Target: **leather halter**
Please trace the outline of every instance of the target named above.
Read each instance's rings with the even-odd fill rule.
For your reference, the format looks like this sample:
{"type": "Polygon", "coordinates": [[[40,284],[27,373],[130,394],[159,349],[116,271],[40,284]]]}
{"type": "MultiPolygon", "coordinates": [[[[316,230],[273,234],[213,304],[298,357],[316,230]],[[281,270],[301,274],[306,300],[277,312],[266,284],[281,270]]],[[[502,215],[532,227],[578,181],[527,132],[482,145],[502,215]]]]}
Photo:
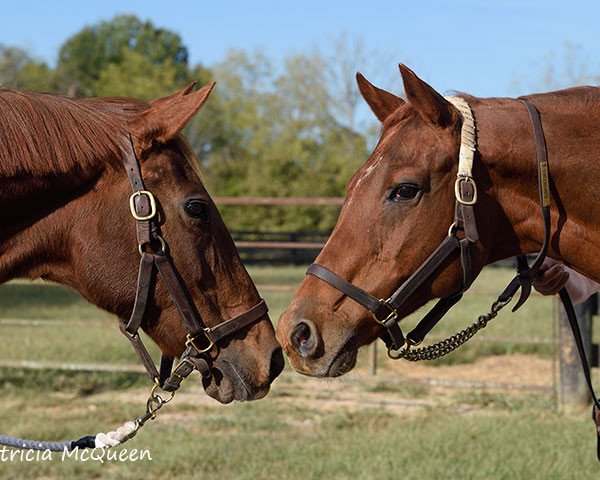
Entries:
{"type": "Polygon", "coordinates": [[[245,312],[210,328],[205,325],[189,298],[170,257],[167,243],[160,235],[160,231],[157,221],[157,208],[155,198],[151,192],[145,189],[139,164],[131,137],[128,133],[128,151],[124,158],[124,165],[133,190],[130,200],[130,210],[136,221],[137,238],[141,257],[138,275],[136,294],[132,313],[128,321],[121,319],[120,328],[132,344],[148,374],[163,390],[172,392],[178,389],[182,381],[196,368],[205,378],[211,375],[211,362],[218,353],[211,356],[214,350],[218,350],[218,342],[257,321],[268,313],[265,301],[261,299],[259,303],[245,312]],[[155,283],[155,271],[160,274],[187,330],[186,348],[182,354],[176,367],[172,369],[174,360],[162,354],[160,372],[156,367],[138,332],[143,320],[150,295],[155,283]]]}
{"type": "MultiPolygon", "coordinates": [[[[386,300],[377,298],[318,264],[311,264],[306,272],[326,282],[369,310],[375,321],[383,326],[385,330],[381,337],[385,342],[391,358],[401,358],[393,353],[406,344],[402,353],[408,352],[411,346],[418,345],[453,305],[457,303],[474,279],[471,262],[470,246],[478,240],[473,208],[477,195],[475,181],[471,175],[472,155],[465,163],[463,147],[466,129],[473,128],[473,140],[475,133],[474,121],[469,107],[464,100],[455,97],[447,99],[457,107],[463,118],[458,175],[455,191],[456,197],[456,208],[455,219],[446,237],[437,248],[413,274],[386,300]],[[436,304],[405,338],[398,324],[400,320],[398,309],[416,290],[432,279],[439,267],[459,249],[463,273],[463,281],[460,290],[451,296],[440,299],[436,304]],[[461,232],[462,239],[456,236],[457,232],[461,232]]],[[[521,289],[520,298],[511,311],[516,311],[529,297],[534,276],[539,275],[548,250],[551,229],[550,204],[550,177],[546,144],[539,112],[528,100],[520,99],[527,109],[530,117],[535,142],[538,171],[539,200],[543,217],[544,235],[542,246],[533,263],[530,267],[525,255],[517,256],[517,274],[497,299],[497,312],[513,298],[517,291],[521,289]]],[[[566,288],[562,288],[559,294],[569,321],[580,358],[588,389],[593,401],[592,418],[596,424],[597,446],[597,456],[600,461],[600,403],[592,385],[591,374],[577,318],[570,298],[566,288]]],[[[475,151],[474,140],[471,148],[475,151]]]]}
{"type": "Polygon", "coordinates": [[[406,344],[410,347],[420,344],[429,332],[450,309],[454,305],[462,298],[462,294],[470,287],[475,277],[473,272],[470,247],[479,240],[473,207],[477,200],[476,185],[471,172],[472,160],[475,149],[475,129],[473,116],[466,102],[462,98],[450,97],[449,101],[456,105],[464,119],[461,137],[470,139],[469,146],[465,149],[462,141],[459,156],[460,164],[455,187],[456,204],[454,221],[448,230],[448,234],[436,249],[413,274],[386,299],[379,299],[362,289],[352,284],[328,269],[315,263],[309,266],[307,273],[315,276],[328,283],[370,311],[375,321],[383,326],[385,330],[381,337],[385,342],[389,352],[397,351],[406,344]],[[462,286],[458,291],[447,297],[440,299],[433,308],[409,334],[405,337],[398,323],[400,319],[398,310],[411,295],[432,278],[447,259],[454,255],[459,250],[463,274],[462,286]],[[456,236],[459,231],[461,236],[456,236]]]}

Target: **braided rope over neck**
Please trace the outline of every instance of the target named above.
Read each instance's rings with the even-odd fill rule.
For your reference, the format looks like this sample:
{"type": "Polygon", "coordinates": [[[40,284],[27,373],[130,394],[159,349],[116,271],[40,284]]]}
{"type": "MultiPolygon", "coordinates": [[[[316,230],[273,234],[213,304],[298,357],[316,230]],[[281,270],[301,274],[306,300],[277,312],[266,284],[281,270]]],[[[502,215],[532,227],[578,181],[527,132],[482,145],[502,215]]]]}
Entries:
{"type": "Polygon", "coordinates": [[[476,150],[476,129],[474,117],[471,109],[467,102],[461,97],[452,96],[445,99],[456,107],[462,117],[463,121],[461,131],[461,142],[459,154],[458,177],[463,177],[472,178],[472,171],[474,154],[476,150]]]}

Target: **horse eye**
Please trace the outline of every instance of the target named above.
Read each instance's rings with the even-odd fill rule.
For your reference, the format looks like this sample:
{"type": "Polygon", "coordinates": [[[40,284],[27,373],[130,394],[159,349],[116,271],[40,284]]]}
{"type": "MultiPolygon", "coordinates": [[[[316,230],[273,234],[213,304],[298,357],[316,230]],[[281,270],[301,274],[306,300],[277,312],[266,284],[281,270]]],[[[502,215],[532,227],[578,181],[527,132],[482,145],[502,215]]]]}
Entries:
{"type": "Polygon", "coordinates": [[[184,208],[187,215],[195,219],[199,220],[203,223],[209,223],[210,217],[209,206],[207,202],[197,199],[186,201],[184,208]]]}
{"type": "Polygon", "coordinates": [[[404,201],[412,199],[416,197],[420,190],[418,185],[411,183],[401,183],[392,189],[388,197],[390,201],[404,201]]]}

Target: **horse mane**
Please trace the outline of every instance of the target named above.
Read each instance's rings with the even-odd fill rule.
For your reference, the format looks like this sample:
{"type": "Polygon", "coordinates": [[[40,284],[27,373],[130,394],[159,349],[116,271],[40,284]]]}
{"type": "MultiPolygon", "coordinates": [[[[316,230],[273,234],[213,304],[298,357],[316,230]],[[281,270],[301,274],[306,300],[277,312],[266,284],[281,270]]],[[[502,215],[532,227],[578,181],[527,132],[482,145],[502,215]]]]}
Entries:
{"type": "Polygon", "coordinates": [[[0,123],[0,178],[24,175],[37,176],[71,173],[87,176],[105,166],[121,167],[121,160],[126,140],[128,120],[148,106],[146,102],[121,98],[100,98],[80,99],[51,94],[22,92],[0,88],[0,110],[5,121],[0,123]]]}
{"type": "MultiPolygon", "coordinates": [[[[600,107],[600,88],[591,86],[580,86],[544,93],[536,93],[518,97],[531,101],[539,110],[558,111],[568,114],[572,114],[579,113],[584,110],[600,107]]],[[[514,105],[514,99],[510,98],[480,98],[461,92],[455,94],[465,99],[470,105],[486,105],[494,107],[510,106],[514,105]]]]}

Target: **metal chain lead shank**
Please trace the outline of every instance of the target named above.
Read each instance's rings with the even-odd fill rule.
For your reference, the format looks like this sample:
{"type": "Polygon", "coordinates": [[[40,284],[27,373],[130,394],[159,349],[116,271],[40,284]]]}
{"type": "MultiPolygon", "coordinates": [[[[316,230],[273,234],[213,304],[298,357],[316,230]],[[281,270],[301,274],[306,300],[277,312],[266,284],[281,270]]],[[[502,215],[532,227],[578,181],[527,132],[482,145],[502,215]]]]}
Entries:
{"type": "Polygon", "coordinates": [[[393,359],[403,359],[414,362],[437,359],[450,353],[461,346],[473,337],[479,331],[487,326],[488,322],[495,318],[503,307],[508,304],[511,299],[504,301],[497,300],[493,303],[490,310],[487,314],[479,316],[478,320],[468,327],[446,339],[426,347],[411,349],[411,345],[407,343],[405,347],[398,351],[388,349],[388,356],[393,359]]]}

